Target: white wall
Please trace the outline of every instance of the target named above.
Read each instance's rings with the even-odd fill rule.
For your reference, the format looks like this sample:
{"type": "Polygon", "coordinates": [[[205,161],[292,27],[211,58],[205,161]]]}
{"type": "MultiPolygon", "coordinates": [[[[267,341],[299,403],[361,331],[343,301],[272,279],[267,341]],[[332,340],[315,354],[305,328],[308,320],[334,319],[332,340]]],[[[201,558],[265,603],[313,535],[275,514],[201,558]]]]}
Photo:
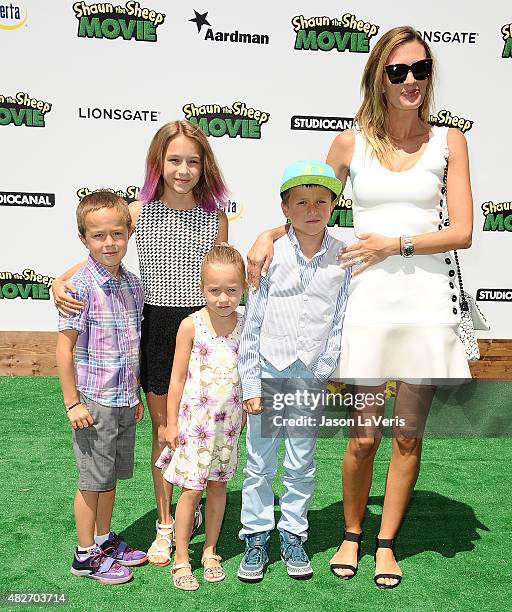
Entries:
{"type": "MultiPolygon", "coordinates": [[[[466,134],[470,151],[475,221],[473,248],[461,254],[466,287],[473,295],[480,288],[504,289],[512,287],[508,263],[512,226],[512,217],[505,213],[503,231],[483,231],[484,221],[481,204],[491,201],[495,204],[511,200],[509,149],[512,133],[509,111],[512,58],[502,58],[505,41],[501,29],[512,21],[512,11],[505,2],[431,2],[427,5],[398,0],[391,5],[374,2],[263,2],[249,5],[231,0],[199,0],[192,4],[149,0],[141,2],[142,7],[165,13],[165,20],[156,27],[138,25],[157,41],[78,38],[79,22],[72,7],[83,4],[62,0],[13,2],[8,9],[0,0],[0,55],[2,59],[0,95],[6,98],[21,92],[52,106],[43,116],[44,127],[4,125],[12,115],[10,102],[0,97],[0,192],[28,192],[56,194],[54,207],[26,207],[0,202],[0,286],[3,273],[19,273],[28,268],[41,275],[53,277],[84,256],[84,249],[76,236],[74,216],[80,187],[123,189],[142,184],[146,151],[151,137],[163,122],[183,117],[185,104],[230,106],[238,100],[271,116],[260,127],[261,138],[210,137],[236,205],[230,227],[230,241],[245,253],[259,231],[283,221],[278,198],[279,181],[284,165],[301,158],[324,158],[335,132],[290,129],[292,116],[352,117],[359,104],[359,81],[368,53],[295,50],[294,16],[341,18],[346,12],[379,27],[377,36],[359,42],[372,48],[379,36],[390,28],[407,22],[422,31],[447,32],[443,41],[431,43],[439,68],[435,108],[474,122],[466,134]],[[204,39],[210,26],[204,25],[198,34],[193,10],[207,14],[214,36],[220,32],[257,34],[264,45],[204,39]],[[80,117],[97,108],[146,112],[141,119],[92,119],[80,117]]],[[[0,299],[0,328],[7,330],[50,330],[56,327],[56,312],[44,289],[21,287],[31,296],[0,299]]],[[[479,304],[493,325],[489,337],[511,337],[511,301],[479,304]]],[[[334,230],[347,242],[354,241],[351,227],[334,230]]],[[[127,263],[137,271],[135,247],[132,243],[127,263]]],[[[6,293],[18,291],[16,278],[6,293]]],[[[18,109],[17,118],[28,116],[18,109]]],[[[344,195],[350,199],[350,185],[344,195]]]]}

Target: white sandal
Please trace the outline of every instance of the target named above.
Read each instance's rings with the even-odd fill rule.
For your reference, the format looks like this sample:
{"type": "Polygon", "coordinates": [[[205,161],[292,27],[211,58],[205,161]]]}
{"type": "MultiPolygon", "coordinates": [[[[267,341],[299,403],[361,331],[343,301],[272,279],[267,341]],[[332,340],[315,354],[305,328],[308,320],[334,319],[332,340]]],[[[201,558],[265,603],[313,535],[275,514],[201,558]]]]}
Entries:
{"type": "Polygon", "coordinates": [[[215,554],[211,554],[202,557],[201,562],[202,567],[203,565],[203,574],[205,581],[214,583],[222,581],[226,576],[224,569],[220,563],[221,559],[220,555],[215,554]],[[204,567],[205,560],[215,560],[219,564],[211,567],[204,567]]]}
{"type": "Polygon", "coordinates": [[[199,584],[192,572],[190,563],[180,563],[178,564],[173,564],[171,569],[171,573],[173,580],[174,586],[179,589],[187,591],[194,591],[199,588],[199,584]],[[189,573],[181,576],[175,576],[175,572],[180,569],[189,567],[189,573]]]}
{"type": "Polygon", "coordinates": [[[171,558],[173,545],[175,526],[174,521],[171,525],[161,524],[156,520],[156,531],[157,535],[150,547],[147,553],[148,562],[156,566],[164,567],[169,565],[171,558]],[[165,562],[157,562],[153,559],[156,557],[165,557],[165,562]]]}

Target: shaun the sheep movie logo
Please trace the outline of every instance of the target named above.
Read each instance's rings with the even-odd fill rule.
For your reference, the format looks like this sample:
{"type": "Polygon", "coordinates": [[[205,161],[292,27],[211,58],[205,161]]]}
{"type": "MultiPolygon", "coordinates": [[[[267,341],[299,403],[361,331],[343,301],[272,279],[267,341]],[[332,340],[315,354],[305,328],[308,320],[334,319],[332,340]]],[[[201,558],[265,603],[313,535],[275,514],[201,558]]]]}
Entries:
{"type": "Polygon", "coordinates": [[[77,190],[77,195],[80,200],[87,195],[94,192],[103,191],[108,191],[116,194],[127,201],[127,204],[137,200],[140,189],[139,187],[133,185],[129,185],[125,190],[117,190],[110,188],[103,188],[92,190],[87,187],[82,187],[77,190]]]}
{"type": "Polygon", "coordinates": [[[261,126],[269,120],[270,114],[250,107],[243,102],[238,101],[229,106],[223,106],[216,104],[197,106],[193,103],[186,104],[183,108],[185,118],[199,126],[206,136],[221,137],[227,135],[231,138],[248,138],[257,139],[261,138],[261,126]]]}
{"type": "Polygon", "coordinates": [[[340,19],[326,16],[321,16],[306,18],[301,14],[292,18],[292,25],[296,35],[294,48],[297,50],[328,51],[335,49],[339,52],[348,51],[354,53],[369,53],[370,47],[370,39],[378,33],[379,26],[363,20],[358,20],[352,13],[345,13],[340,19]]]}
{"type": "Polygon", "coordinates": [[[5,30],[14,30],[18,29],[24,25],[28,18],[28,14],[26,10],[24,13],[20,7],[11,3],[9,4],[0,3],[0,29],[5,30]]]}
{"type": "Polygon", "coordinates": [[[22,92],[18,92],[15,96],[6,96],[0,95],[0,126],[4,126],[12,124],[16,126],[39,127],[45,127],[45,114],[51,111],[52,105],[51,103],[31,97],[26,93],[22,92]]]}
{"type": "Polygon", "coordinates": [[[353,215],[352,206],[353,202],[352,199],[344,199],[342,196],[341,198],[333,210],[330,219],[328,223],[328,227],[353,227],[353,215]]]}
{"type": "Polygon", "coordinates": [[[501,29],[502,36],[504,41],[504,45],[502,53],[503,58],[512,58],[512,23],[504,25],[501,29]]]}
{"type": "Polygon", "coordinates": [[[450,111],[446,110],[441,110],[435,115],[430,115],[429,120],[429,124],[436,126],[445,126],[458,128],[462,133],[469,131],[473,126],[474,122],[470,120],[465,118],[452,115],[450,111]]]}
{"type": "Polygon", "coordinates": [[[121,38],[125,40],[132,40],[150,42],[157,42],[157,27],[165,21],[165,14],[147,8],[143,8],[139,2],[130,0],[123,6],[106,3],[95,3],[88,5],[82,1],[73,3],[73,10],[79,22],[78,27],[78,37],[99,39],[103,38],[110,39],[121,38]]]}
{"type": "Polygon", "coordinates": [[[0,299],[13,299],[18,298],[25,299],[46,300],[50,300],[49,290],[55,278],[40,274],[31,269],[24,269],[21,273],[5,272],[0,272],[0,299]]]}
{"type": "Polygon", "coordinates": [[[512,202],[510,201],[495,203],[491,201],[482,203],[481,208],[484,215],[484,220],[483,231],[497,231],[501,232],[505,231],[512,232],[512,202]]]}

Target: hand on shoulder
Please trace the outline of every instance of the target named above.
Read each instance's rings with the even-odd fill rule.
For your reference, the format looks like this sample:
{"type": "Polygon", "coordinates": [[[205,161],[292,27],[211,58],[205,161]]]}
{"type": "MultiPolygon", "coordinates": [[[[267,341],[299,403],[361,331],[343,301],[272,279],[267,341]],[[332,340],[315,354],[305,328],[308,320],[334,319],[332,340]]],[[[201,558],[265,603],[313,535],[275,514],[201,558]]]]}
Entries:
{"type": "Polygon", "coordinates": [[[88,302],[88,286],[83,278],[85,268],[81,268],[76,274],[72,276],[70,280],[63,280],[59,277],[55,278],[51,286],[51,290],[56,308],[62,316],[67,317],[79,314],[86,306],[88,302]]]}

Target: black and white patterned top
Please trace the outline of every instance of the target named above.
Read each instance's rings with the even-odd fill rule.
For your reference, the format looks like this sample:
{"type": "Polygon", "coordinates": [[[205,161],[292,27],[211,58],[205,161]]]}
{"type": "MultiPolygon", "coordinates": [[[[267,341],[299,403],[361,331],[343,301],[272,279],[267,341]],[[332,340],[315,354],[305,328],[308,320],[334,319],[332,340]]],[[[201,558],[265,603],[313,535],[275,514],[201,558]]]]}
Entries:
{"type": "Polygon", "coordinates": [[[199,206],[189,210],[180,210],[169,208],[162,201],[156,200],[142,205],[135,229],[140,272],[145,294],[145,303],[157,306],[191,307],[204,305],[205,301],[199,287],[201,262],[205,254],[213,245],[216,239],[218,230],[218,211],[207,213],[199,206]]]}

